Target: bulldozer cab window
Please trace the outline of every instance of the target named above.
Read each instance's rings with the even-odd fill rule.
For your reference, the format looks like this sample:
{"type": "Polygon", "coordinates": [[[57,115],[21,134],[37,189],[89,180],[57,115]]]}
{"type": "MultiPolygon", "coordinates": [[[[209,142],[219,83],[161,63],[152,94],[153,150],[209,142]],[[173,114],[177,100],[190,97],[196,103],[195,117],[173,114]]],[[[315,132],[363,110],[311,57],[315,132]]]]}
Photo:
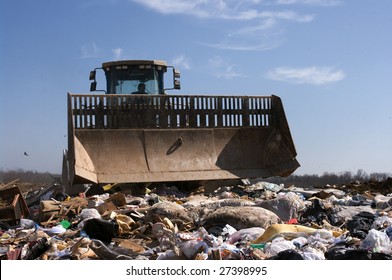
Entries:
{"type": "Polygon", "coordinates": [[[120,69],[113,67],[110,69],[106,70],[107,88],[107,93],[112,94],[129,94],[134,93],[138,91],[138,86],[140,83],[144,83],[146,87],[145,94],[158,94],[163,93],[163,70],[156,69],[153,65],[147,69],[142,69],[137,65],[129,65],[126,67],[119,67],[120,69]]]}

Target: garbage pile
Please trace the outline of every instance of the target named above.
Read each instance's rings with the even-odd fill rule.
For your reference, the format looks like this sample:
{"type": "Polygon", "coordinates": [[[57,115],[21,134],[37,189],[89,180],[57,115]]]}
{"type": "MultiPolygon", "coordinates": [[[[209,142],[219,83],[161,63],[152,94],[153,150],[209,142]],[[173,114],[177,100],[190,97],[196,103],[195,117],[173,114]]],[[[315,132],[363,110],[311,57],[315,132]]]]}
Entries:
{"type": "MultiPolygon", "coordinates": [[[[13,220],[0,211],[0,258],[14,260],[24,259],[55,260],[63,259],[120,260],[128,259],[143,260],[249,260],[263,260],[292,259],[297,260],[392,259],[392,194],[382,194],[369,191],[354,194],[350,190],[333,186],[306,189],[260,181],[243,180],[242,184],[211,188],[201,186],[188,193],[173,186],[159,185],[153,188],[128,188],[116,185],[103,185],[99,193],[84,192],[77,196],[71,197],[61,192],[61,186],[55,185],[43,190],[24,193],[23,197],[29,208],[29,213],[13,220]]],[[[13,201],[1,198],[1,208],[13,201]]]]}

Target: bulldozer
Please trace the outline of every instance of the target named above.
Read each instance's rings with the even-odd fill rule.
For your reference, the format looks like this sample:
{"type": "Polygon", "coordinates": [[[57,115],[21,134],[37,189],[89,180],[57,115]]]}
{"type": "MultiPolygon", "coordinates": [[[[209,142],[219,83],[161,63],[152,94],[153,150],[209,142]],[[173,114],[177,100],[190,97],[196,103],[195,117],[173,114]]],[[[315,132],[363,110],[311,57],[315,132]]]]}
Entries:
{"type": "Polygon", "coordinates": [[[81,94],[67,93],[68,109],[68,149],[63,150],[63,162],[62,181],[69,193],[75,184],[114,184],[119,183],[190,182],[285,176],[292,174],[300,165],[296,159],[296,151],[285,114],[281,99],[277,96],[179,95],[167,94],[171,90],[180,90],[180,71],[160,60],[125,60],[105,62],[99,67],[90,72],[90,94],[81,94]],[[106,90],[97,90],[97,70],[103,71],[106,79],[106,90]],[[165,87],[166,81],[170,81],[170,88],[165,87]]]}

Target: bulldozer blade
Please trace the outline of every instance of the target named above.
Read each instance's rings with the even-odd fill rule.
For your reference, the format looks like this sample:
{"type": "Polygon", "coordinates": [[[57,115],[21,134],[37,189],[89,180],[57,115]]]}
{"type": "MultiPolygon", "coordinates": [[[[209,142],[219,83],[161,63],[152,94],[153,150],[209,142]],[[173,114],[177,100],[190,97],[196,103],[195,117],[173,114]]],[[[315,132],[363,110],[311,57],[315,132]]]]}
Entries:
{"type": "MultiPolygon", "coordinates": [[[[235,105],[219,107],[219,97],[193,97],[194,98],[210,98],[214,103],[208,103],[207,108],[195,110],[192,97],[180,97],[167,100],[160,100],[168,97],[154,97],[151,101],[151,106],[144,107],[143,112],[117,106],[113,111],[113,100],[110,111],[107,105],[103,114],[94,104],[99,102],[90,100],[91,107],[88,111],[80,107],[75,109],[74,104],[82,104],[87,98],[96,98],[85,96],[81,99],[79,94],[70,97],[77,100],[69,100],[70,114],[74,116],[68,121],[71,127],[69,143],[69,166],[72,183],[81,182],[108,183],[188,181],[285,176],[290,174],[300,166],[296,159],[296,153],[280,99],[275,96],[256,99],[240,97],[232,97],[235,105]],[[245,105],[252,102],[262,102],[261,105],[245,105]],[[91,116],[87,121],[82,121],[85,116],[91,116]],[[98,126],[99,115],[103,119],[98,126]],[[171,106],[162,107],[163,103],[171,106]],[[234,116],[228,118],[230,112],[234,116]]],[[[99,97],[100,104],[110,104],[102,102],[102,98],[112,98],[104,95],[99,97]]],[[[220,97],[224,100],[231,97],[220,97]]]]}

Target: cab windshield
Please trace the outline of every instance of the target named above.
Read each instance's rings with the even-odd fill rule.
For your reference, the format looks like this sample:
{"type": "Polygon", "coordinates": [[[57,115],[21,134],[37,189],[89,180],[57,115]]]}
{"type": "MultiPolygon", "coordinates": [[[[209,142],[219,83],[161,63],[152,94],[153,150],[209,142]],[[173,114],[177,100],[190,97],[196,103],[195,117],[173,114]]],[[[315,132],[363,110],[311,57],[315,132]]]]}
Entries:
{"type": "Polygon", "coordinates": [[[163,71],[162,67],[158,70],[156,66],[152,65],[138,66],[140,65],[125,65],[119,66],[117,65],[105,70],[107,82],[107,93],[110,94],[159,94],[163,93],[163,71]],[[140,92],[140,84],[145,84],[145,92],[140,92]]]}

